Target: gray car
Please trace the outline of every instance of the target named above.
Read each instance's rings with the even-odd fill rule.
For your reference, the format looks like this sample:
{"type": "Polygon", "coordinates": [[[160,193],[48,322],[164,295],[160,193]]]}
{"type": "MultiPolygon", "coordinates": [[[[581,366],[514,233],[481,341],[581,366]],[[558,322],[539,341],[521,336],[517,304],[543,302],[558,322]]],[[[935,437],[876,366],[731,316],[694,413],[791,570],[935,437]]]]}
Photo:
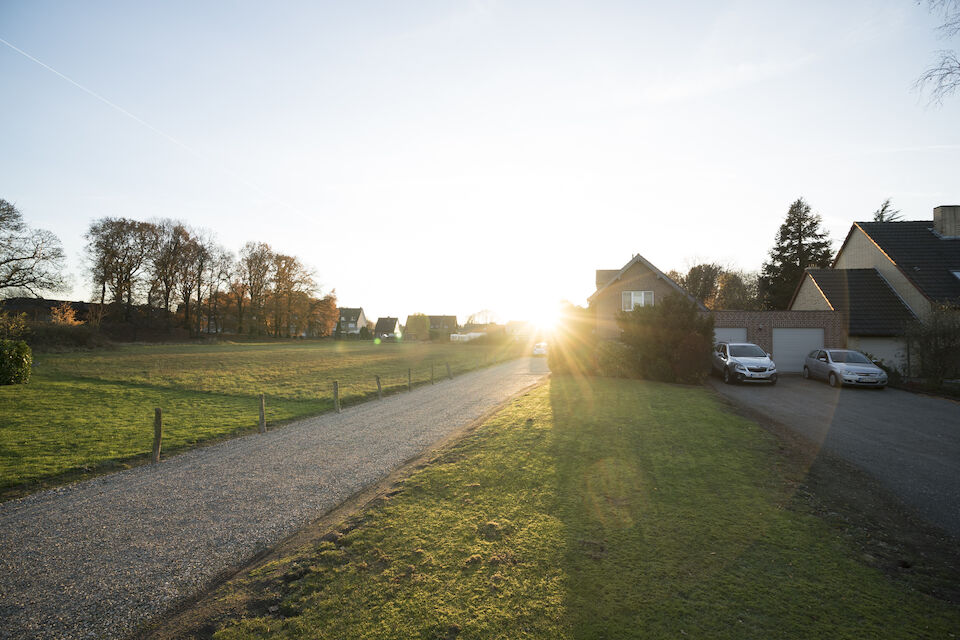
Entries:
{"type": "Polygon", "coordinates": [[[844,385],[870,387],[884,389],[888,380],[886,372],[875,364],[863,354],[857,351],[842,349],[819,349],[810,352],[806,357],[803,372],[803,378],[817,378],[825,380],[833,387],[844,385]]]}
{"type": "Polygon", "coordinates": [[[777,373],[776,366],[769,354],[757,345],[750,343],[735,343],[721,342],[715,346],[712,356],[712,362],[713,370],[720,375],[725,383],[729,384],[752,381],[777,383],[777,373]]]}

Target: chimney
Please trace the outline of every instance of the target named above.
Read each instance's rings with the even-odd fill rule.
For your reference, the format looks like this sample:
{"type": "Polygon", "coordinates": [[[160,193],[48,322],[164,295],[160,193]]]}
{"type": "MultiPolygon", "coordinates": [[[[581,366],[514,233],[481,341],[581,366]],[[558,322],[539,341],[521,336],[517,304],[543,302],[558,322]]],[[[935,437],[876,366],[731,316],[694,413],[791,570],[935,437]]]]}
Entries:
{"type": "Polygon", "coordinates": [[[939,206],[934,208],[933,219],[934,217],[934,229],[941,237],[960,237],[960,205],[954,205],[952,206],[939,206]]]}

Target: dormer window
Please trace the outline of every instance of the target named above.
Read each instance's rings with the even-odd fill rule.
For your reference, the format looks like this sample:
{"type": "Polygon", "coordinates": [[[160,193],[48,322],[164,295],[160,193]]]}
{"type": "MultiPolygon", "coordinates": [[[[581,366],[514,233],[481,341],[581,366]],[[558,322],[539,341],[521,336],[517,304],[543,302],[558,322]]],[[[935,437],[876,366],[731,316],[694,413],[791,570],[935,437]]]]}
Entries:
{"type": "Polygon", "coordinates": [[[953,270],[952,273],[953,275],[959,279],[960,279],[960,270],[953,270]]]}

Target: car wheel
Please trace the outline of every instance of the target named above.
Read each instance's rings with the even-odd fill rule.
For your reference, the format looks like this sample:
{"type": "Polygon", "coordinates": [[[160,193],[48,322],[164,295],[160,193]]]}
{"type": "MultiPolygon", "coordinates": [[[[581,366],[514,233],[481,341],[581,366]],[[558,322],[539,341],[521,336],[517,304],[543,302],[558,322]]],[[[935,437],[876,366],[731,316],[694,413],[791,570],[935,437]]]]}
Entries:
{"type": "Polygon", "coordinates": [[[831,387],[838,387],[839,385],[839,381],[837,377],[832,371],[829,375],[828,382],[831,387]]]}
{"type": "Polygon", "coordinates": [[[772,385],[776,385],[777,383],[777,376],[772,376],[770,379],[771,386],[772,385]]]}
{"type": "Polygon", "coordinates": [[[810,377],[810,373],[808,367],[804,366],[803,369],[802,373],[802,377],[805,379],[809,379],[810,377]]]}
{"type": "Polygon", "coordinates": [[[886,387],[886,385],[882,385],[877,388],[880,390],[884,390],[886,387]]]}
{"type": "Polygon", "coordinates": [[[724,368],[722,372],[722,379],[725,384],[733,384],[734,382],[732,377],[728,368],[724,368]]]}

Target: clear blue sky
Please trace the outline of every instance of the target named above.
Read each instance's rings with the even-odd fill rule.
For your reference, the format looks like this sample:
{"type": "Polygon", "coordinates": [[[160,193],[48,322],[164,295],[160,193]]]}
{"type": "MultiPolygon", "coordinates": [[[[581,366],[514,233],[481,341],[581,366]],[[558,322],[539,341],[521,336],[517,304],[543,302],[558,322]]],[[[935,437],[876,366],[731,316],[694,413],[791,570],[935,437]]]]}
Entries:
{"type": "Polygon", "coordinates": [[[75,299],[90,295],[82,270],[83,233],[92,219],[103,216],[172,217],[214,230],[223,245],[236,251],[246,240],[262,240],[313,265],[325,289],[335,287],[343,306],[363,306],[370,316],[470,312],[490,307],[508,318],[532,316],[562,297],[581,304],[592,291],[595,268],[618,268],[639,252],[665,271],[712,259],[747,269],[758,269],[791,202],[802,195],[822,217],[836,242],[842,240],[852,220],[864,220],[889,196],[909,219],[928,219],[937,204],[960,204],[960,95],[935,108],[910,86],[946,43],[935,38],[936,17],[912,1],[639,3],[633,2],[85,2],[1,1],[0,37],[104,100],[0,43],[0,197],[15,203],[30,223],[57,232],[70,256],[75,299]]]}

